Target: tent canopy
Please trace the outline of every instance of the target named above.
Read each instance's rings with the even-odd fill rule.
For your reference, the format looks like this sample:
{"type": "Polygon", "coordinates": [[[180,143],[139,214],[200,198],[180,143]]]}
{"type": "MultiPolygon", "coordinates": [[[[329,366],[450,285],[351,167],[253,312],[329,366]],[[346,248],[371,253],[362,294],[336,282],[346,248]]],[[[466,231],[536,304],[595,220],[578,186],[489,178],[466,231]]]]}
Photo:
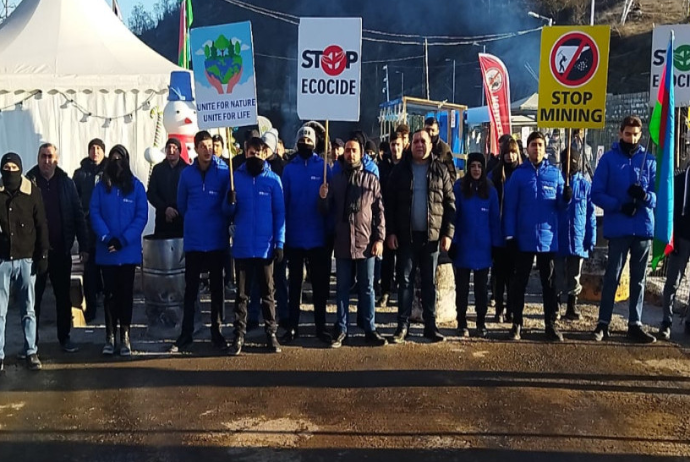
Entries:
{"type": "Polygon", "coordinates": [[[23,0],[6,21],[0,25],[0,93],[18,93],[39,90],[46,92],[54,91],[73,92],[112,92],[125,91],[161,93],[167,91],[170,72],[180,68],[158,54],[133,35],[110,9],[104,0],[23,0]]]}

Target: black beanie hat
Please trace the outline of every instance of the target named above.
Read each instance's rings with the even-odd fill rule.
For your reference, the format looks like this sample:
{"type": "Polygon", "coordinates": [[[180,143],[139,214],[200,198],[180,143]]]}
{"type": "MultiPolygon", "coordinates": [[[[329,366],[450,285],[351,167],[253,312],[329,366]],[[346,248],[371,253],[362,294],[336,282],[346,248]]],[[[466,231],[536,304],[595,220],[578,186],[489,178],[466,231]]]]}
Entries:
{"type": "Polygon", "coordinates": [[[165,148],[169,147],[167,146],[171,144],[172,144],[176,146],[180,152],[182,151],[182,147],[181,143],[178,139],[174,138],[170,138],[166,141],[165,148]]]}
{"type": "Polygon", "coordinates": [[[477,152],[473,152],[468,155],[467,164],[468,168],[468,170],[473,161],[474,162],[479,162],[481,166],[483,171],[484,171],[486,167],[485,158],[483,154],[477,152]]]}
{"type": "Polygon", "coordinates": [[[118,154],[125,160],[126,160],[128,164],[130,160],[130,156],[129,153],[126,148],[122,145],[118,144],[118,145],[113,146],[110,151],[108,156],[109,158],[113,156],[113,154],[118,154]]]}
{"type": "Polygon", "coordinates": [[[105,151],[105,146],[104,142],[100,139],[98,138],[94,138],[96,139],[92,139],[88,144],[88,150],[90,150],[93,146],[97,146],[101,147],[102,150],[105,151]]]}
{"type": "Polygon", "coordinates": [[[5,165],[10,162],[15,164],[19,167],[19,171],[22,172],[23,170],[22,161],[20,156],[16,153],[12,152],[7,152],[2,158],[0,162],[0,169],[4,168],[5,165]]]}

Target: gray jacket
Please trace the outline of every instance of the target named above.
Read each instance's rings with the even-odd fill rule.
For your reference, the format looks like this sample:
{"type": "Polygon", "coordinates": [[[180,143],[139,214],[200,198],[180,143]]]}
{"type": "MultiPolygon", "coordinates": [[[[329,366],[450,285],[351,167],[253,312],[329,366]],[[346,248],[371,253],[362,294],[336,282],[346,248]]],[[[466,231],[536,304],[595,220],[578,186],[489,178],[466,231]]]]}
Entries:
{"type": "Polygon", "coordinates": [[[351,174],[356,175],[355,182],[361,189],[361,205],[356,213],[346,213],[347,192],[349,179],[349,172],[342,171],[333,176],[329,184],[328,198],[319,200],[319,208],[324,215],[328,215],[334,226],[335,235],[334,254],[336,258],[351,259],[360,259],[372,257],[371,249],[374,242],[385,240],[385,219],[380,184],[375,175],[361,168],[351,174]]]}

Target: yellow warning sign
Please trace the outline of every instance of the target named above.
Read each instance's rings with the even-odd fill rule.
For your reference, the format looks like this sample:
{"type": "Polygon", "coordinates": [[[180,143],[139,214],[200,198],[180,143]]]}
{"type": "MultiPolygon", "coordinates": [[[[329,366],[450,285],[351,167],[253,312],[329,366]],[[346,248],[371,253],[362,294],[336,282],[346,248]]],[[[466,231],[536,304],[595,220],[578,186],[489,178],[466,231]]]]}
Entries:
{"type": "Polygon", "coordinates": [[[610,34],[610,26],[557,26],[542,29],[539,86],[539,103],[537,122],[540,127],[579,128],[603,128],[605,124],[605,113],[610,34]]]}

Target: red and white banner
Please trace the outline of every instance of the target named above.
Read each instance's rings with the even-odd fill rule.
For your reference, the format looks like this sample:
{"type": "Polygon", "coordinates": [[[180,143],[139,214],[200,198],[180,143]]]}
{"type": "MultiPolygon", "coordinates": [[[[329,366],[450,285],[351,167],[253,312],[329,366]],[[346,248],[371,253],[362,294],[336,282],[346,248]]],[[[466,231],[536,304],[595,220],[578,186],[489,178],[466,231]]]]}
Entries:
{"type": "Polygon", "coordinates": [[[487,105],[491,123],[491,152],[495,154],[499,152],[498,140],[503,134],[511,134],[510,92],[509,77],[506,67],[503,62],[495,56],[488,54],[480,53],[479,58],[484,84],[487,105]]]}

